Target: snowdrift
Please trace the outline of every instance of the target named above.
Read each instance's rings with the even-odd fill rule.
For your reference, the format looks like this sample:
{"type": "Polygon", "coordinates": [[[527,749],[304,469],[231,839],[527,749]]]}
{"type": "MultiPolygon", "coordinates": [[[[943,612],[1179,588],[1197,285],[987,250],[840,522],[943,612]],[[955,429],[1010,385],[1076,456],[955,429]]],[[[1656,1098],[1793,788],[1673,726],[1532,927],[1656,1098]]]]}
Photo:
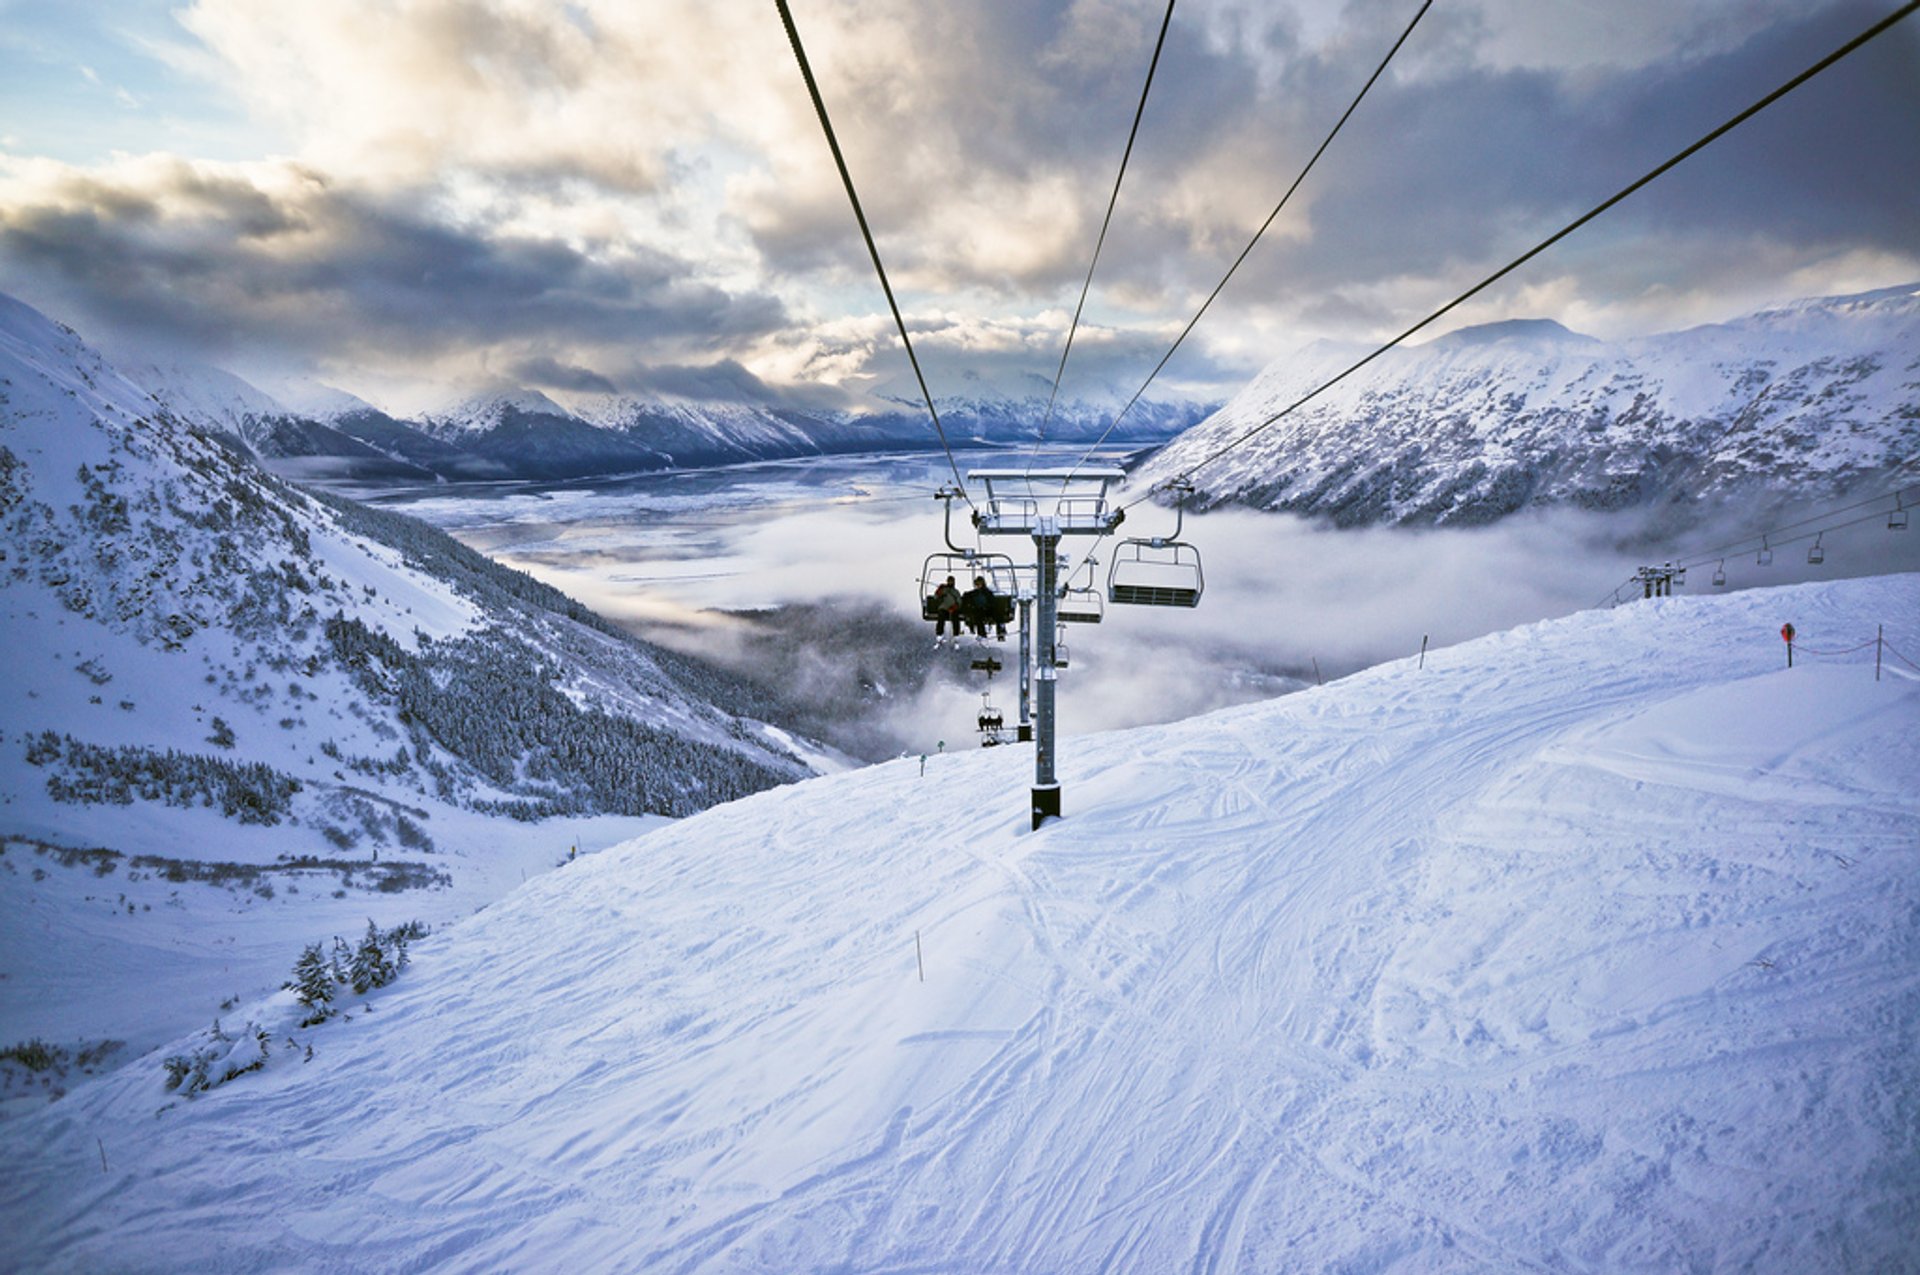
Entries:
{"type": "Polygon", "coordinates": [[[1895,1270],[1920,1251],[1920,1052],[1920,680],[1892,654],[1877,681],[1871,647],[1828,658],[1885,630],[1892,649],[1920,658],[1920,575],[1652,602],[1521,628],[1278,700],[1164,727],[1069,741],[1062,756],[1066,820],[1027,831],[1025,749],[909,760],[811,781],[727,804],[545,877],[415,948],[410,970],[335,1021],[273,1039],[266,1066],[189,1101],[166,1092],[156,1055],[1,1128],[0,1254],[11,1269],[1091,1270],[1895,1270]],[[1790,671],[1776,629],[1789,619],[1806,645],[1790,671]]]}

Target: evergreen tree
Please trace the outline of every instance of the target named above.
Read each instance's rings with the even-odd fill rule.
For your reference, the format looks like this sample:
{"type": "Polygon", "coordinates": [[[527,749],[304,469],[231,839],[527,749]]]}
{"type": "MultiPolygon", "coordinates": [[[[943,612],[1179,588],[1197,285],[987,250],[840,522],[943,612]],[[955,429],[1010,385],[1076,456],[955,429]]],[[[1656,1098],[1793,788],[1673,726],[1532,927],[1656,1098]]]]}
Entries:
{"type": "Polygon", "coordinates": [[[392,982],[395,973],[378,929],[370,918],[366,933],[354,951],[350,970],[353,988],[359,994],[392,982]]]}
{"type": "Polygon", "coordinates": [[[293,987],[298,1001],[309,1009],[310,1013],[301,1023],[302,1027],[319,1024],[332,1014],[331,1001],[336,980],[332,969],[318,942],[307,945],[294,967],[293,987]]]}

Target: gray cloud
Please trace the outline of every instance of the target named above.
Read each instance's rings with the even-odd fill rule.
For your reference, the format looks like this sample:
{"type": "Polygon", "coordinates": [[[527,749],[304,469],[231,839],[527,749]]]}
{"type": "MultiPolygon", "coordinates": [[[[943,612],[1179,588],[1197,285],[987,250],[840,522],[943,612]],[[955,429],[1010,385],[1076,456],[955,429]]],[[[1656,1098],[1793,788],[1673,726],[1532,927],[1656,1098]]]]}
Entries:
{"type": "Polygon", "coordinates": [[[508,369],[508,376],[515,384],[536,387],[600,393],[613,393],[618,388],[610,379],[590,369],[565,363],[549,356],[539,356],[518,361],[508,369]]]}
{"type": "MultiPolygon", "coordinates": [[[[1678,27],[1654,6],[1617,6],[1620,29],[1653,24],[1685,42],[1637,57],[1623,34],[1610,62],[1486,61],[1508,18],[1462,7],[1430,15],[1226,296],[1241,316],[1273,315],[1298,327],[1392,324],[1445,297],[1438,290],[1503,262],[1883,15],[1883,6],[1847,2],[1775,12],[1756,6],[1704,6],[1678,27]]],[[[1018,304],[1069,298],[1084,269],[1139,87],[1158,5],[1129,5],[1115,22],[1128,36],[1070,54],[1065,5],[1002,4],[947,14],[925,34],[938,62],[827,88],[890,266],[925,291],[972,289],[1018,304]],[[1036,233],[1003,260],[979,249],[978,220],[995,216],[995,197],[1045,175],[1059,179],[1051,233],[1036,233]]],[[[1856,250],[1920,258],[1920,198],[1909,175],[1920,168],[1920,24],[1908,24],[1786,99],[1538,264],[1539,278],[1568,273],[1595,302],[1638,296],[1651,286],[1682,294],[1751,281],[1856,250]],[[1731,236],[1765,243],[1771,251],[1722,252],[1731,236]]],[[[1308,41],[1298,14],[1230,7],[1177,16],[1099,273],[1100,294],[1161,318],[1180,314],[1214,283],[1412,14],[1412,3],[1346,5],[1331,36],[1308,41]]],[[[796,201],[787,184],[757,192],[744,214],[767,261],[783,270],[865,272],[842,195],[819,183],[796,201]]]]}
{"type": "Polygon", "coordinates": [[[348,189],[299,169],[276,173],[273,184],[175,162],[110,176],[73,175],[39,202],[0,206],[0,264],[56,309],[129,341],[168,340],[213,355],[266,347],[377,362],[503,351],[509,364],[555,386],[596,376],[577,357],[600,346],[673,355],[719,348],[781,329],[789,321],[781,302],[766,293],[732,293],[701,280],[698,266],[655,249],[628,245],[592,252],[557,239],[458,227],[418,211],[429,199],[348,189]]]}
{"type": "MultiPolygon", "coordinates": [[[[906,375],[873,275],[785,42],[770,14],[688,0],[530,8],[467,0],[397,9],[363,1],[292,9],[258,0],[194,0],[181,23],[230,73],[236,100],[288,129],[298,161],[215,165],[161,156],[78,169],[0,157],[0,286],[100,332],[218,362],[243,355],[424,379],[514,376],[558,389],[671,387],[824,404],[851,402],[906,375]]],[[[1436,8],[1168,373],[1168,388],[1210,398],[1307,336],[1381,336],[1434,306],[1882,14],[1865,0],[1631,0],[1545,10],[1527,0],[1460,0],[1436,8]]],[[[799,18],[884,255],[941,395],[1051,376],[1165,7],[1160,0],[987,0],[966,5],[822,0],[799,18]]],[[[1538,313],[1611,334],[1728,316],[1762,299],[1899,282],[1920,268],[1920,22],[1907,23],[1529,267],[1466,318],[1538,313]]],[[[1416,0],[1194,0],[1177,10],[1065,389],[1128,394],[1258,224],[1414,11],[1416,0]]]]}

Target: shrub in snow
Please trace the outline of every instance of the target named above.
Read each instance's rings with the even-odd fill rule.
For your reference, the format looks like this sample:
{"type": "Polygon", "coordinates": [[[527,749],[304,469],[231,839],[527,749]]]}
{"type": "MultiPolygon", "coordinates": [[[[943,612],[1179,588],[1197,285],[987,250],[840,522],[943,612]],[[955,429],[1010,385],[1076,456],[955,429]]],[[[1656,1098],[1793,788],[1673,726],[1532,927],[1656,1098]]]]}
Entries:
{"type": "Polygon", "coordinates": [[[189,1096],[212,1088],[265,1066],[270,1053],[269,1037],[265,1029],[252,1022],[236,1037],[225,1033],[219,1020],[215,1019],[212,1028],[184,1053],[169,1056],[162,1063],[167,1075],[166,1088],[189,1096]]]}

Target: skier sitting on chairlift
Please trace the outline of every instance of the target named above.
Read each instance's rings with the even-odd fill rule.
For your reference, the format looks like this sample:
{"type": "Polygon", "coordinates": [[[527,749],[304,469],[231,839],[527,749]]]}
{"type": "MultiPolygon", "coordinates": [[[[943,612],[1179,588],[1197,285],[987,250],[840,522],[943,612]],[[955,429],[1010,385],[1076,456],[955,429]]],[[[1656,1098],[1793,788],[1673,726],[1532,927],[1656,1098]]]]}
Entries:
{"type": "Polygon", "coordinates": [[[936,649],[944,644],[947,627],[950,623],[955,646],[962,632],[962,612],[963,596],[958,589],[953,576],[948,576],[943,584],[937,587],[932,596],[931,607],[935,617],[936,637],[936,649]]]}
{"type": "Polygon", "coordinates": [[[988,626],[992,624],[997,628],[997,639],[1003,642],[1006,638],[1005,624],[997,620],[998,609],[996,596],[988,586],[984,577],[975,576],[974,587],[965,594],[962,600],[962,612],[974,634],[984,640],[988,626]]]}

